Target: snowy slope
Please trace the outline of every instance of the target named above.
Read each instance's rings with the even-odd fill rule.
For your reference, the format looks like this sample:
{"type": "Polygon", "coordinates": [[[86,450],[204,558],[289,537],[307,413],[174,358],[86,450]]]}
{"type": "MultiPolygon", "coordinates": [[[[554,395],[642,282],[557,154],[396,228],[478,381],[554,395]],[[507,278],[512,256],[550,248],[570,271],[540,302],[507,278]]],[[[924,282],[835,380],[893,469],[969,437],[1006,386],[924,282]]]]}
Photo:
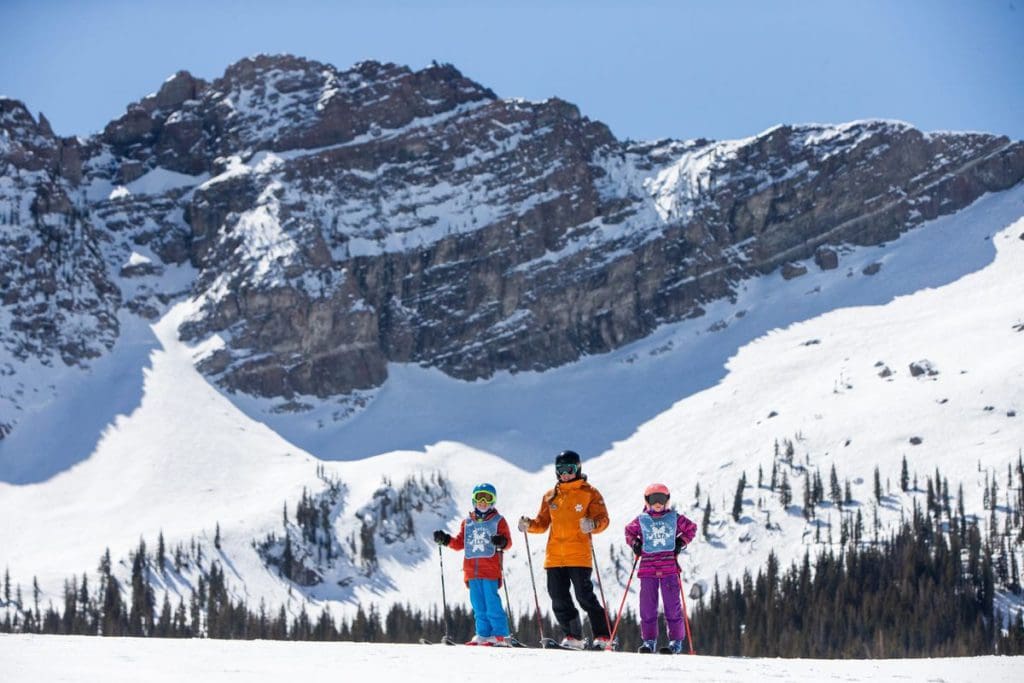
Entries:
{"type": "Polygon", "coordinates": [[[324,674],[362,681],[378,680],[383,670],[389,680],[432,681],[461,679],[473,670],[494,683],[528,680],[647,681],[684,680],[715,681],[721,683],[778,680],[810,683],[872,681],[946,681],[996,683],[1019,680],[1021,657],[994,657],[905,660],[805,660],[642,656],[629,653],[577,653],[556,651],[453,648],[439,646],[257,641],[242,641],[0,636],[0,652],[5,680],[14,683],[45,681],[52,683],[112,683],[201,681],[211,683],[230,681],[320,680],[324,674]]]}
{"type": "MultiPolygon", "coordinates": [[[[220,393],[196,371],[192,362],[209,350],[178,342],[176,328],[196,307],[184,300],[153,326],[127,325],[108,360],[84,378],[70,377],[61,404],[41,402],[2,445],[6,480],[0,483],[0,518],[18,521],[0,526],[0,561],[24,587],[38,576],[45,600],[59,601],[63,579],[94,570],[104,547],[123,560],[143,536],[151,549],[161,530],[169,545],[197,538],[210,548],[218,524],[229,583],[237,594],[296,612],[306,598],[350,616],[357,604],[403,602],[427,608],[438,603],[437,553],[428,537],[437,526],[455,527],[472,485],[485,479],[499,487],[499,508],[509,517],[535,514],[541,495],[553,482],[548,462],[563,447],[583,452],[586,471],[608,501],[613,527],[595,540],[601,572],[615,602],[627,577],[620,529],[639,510],[642,487],[656,479],[671,486],[677,504],[695,519],[694,486],[715,506],[710,542],[695,542],[683,561],[687,585],[761,566],[772,548],[788,564],[813,543],[813,529],[795,507],[783,511],[776,497],[756,488],[757,466],[770,472],[774,441],[793,440],[797,463],[848,479],[869,528],[876,513],[882,526],[896,523],[912,499],[896,485],[903,455],[922,479],[938,467],[954,489],[962,482],[968,510],[982,515],[982,485],[989,467],[1001,476],[1024,444],[1024,334],[1015,327],[1024,323],[1024,187],[983,198],[961,213],[934,221],[881,248],[848,250],[838,271],[821,272],[810,262],[808,275],[787,282],[777,273],[747,282],[737,301],[713,304],[704,317],[664,327],[641,343],[544,373],[501,374],[488,381],[460,382],[419,367],[391,367],[389,380],[352,419],[321,430],[314,420],[347,407],[327,401],[306,422],[265,412],[265,405],[220,393]],[[343,499],[334,511],[340,544],[360,527],[354,513],[368,504],[385,476],[398,486],[409,477],[442,472],[453,484],[454,500],[415,515],[415,539],[382,550],[380,566],[367,577],[352,563],[341,562],[320,586],[300,590],[265,567],[252,542],[281,529],[282,505],[293,509],[303,489],[322,491],[319,466],[343,484],[343,499]],[[740,523],[727,516],[740,473],[751,483],[740,523]],[[872,476],[876,465],[892,490],[880,507],[873,504],[872,476]],[[926,358],[940,374],[912,379],[907,365],[926,358]],[[874,262],[883,265],[875,276],[862,271],[874,262]],[[882,379],[880,362],[895,374],[882,379]]],[[[506,563],[513,611],[524,612],[533,595],[519,535],[506,563]]],[[[446,562],[450,601],[467,601],[458,587],[456,557],[446,562]]],[[[155,583],[185,595],[195,576],[186,572],[155,583]]],[[[838,525],[839,513],[824,504],[818,519],[838,525]]],[[[533,536],[534,565],[540,567],[543,539],[533,536]]],[[[791,479],[798,506],[802,479],[791,479]]]]}

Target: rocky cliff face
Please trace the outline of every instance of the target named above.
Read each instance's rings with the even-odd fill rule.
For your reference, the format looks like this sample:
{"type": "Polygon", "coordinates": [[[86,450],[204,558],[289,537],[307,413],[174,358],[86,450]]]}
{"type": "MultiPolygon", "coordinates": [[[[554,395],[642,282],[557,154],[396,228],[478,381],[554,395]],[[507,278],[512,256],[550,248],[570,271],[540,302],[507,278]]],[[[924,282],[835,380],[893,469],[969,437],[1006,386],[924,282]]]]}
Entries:
{"type": "Polygon", "coordinates": [[[501,370],[542,370],[639,339],[664,322],[700,315],[705,302],[730,295],[740,279],[814,256],[819,268],[839,267],[844,244],[882,243],[928,219],[956,211],[985,193],[1009,188],[1024,179],[1024,144],[980,134],[927,134],[895,122],[868,121],[836,126],[780,126],[743,141],[623,143],[567,102],[504,100],[447,65],[419,70],[366,61],[347,71],[292,56],[243,59],[210,84],[181,71],[90,140],[59,139],[18,102],[0,100],[0,279],[3,285],[4,347],[13,358],[54,356],[76,365],[110,347],[117,336],[119,310],[153,318],[184,293],[196,300],[198,312],[180,329],[184,338],[199,341],[216,334],[224,342],[200,360],[204,372],[228,389],[269,397],[328,396],[381,385],[389,362],[415,362],[470,380],[501,370]]]}
{"type": "Polygon", "coordinates": [[[68,365],[80,365],[110,348],[118,334],[117,311],[121,304],[118,287],[109,279],[100,246],[108,238],[91,222],[86,209],[75,202],[73,187],[81,178],[80,145],[76,139],[57,139],[43,116],[37,123],[23,105],[10,100],[0,100],[0,244],[3,256],[0,261],[0,345],[15,360],[33,359],[49,365],[56,358],[68,365]]]}

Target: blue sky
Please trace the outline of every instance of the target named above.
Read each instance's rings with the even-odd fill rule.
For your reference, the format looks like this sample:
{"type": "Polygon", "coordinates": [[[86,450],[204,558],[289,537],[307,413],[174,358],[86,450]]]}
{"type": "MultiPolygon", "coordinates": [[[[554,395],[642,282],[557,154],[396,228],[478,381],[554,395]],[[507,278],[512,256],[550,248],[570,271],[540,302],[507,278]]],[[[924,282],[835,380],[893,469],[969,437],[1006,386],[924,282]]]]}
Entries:
{"type": "Polygon", "coordinates": [[[539,100],[555,95],[577,104],[585,115],[607,123],[618,138],[736,138],[752,135],[778,123],[839,122],[862,118],[896,118],[928,130],[982,130],[1024,140],[1024,0],[832,1],[783,2],[727,0],[522,2],[410,1],[394,2],[238,1],[0,0],[0,94],[23,100],[34,113],[44,112],[59,135],[90,134],[123,113],[127,104],[157,90],[164,79],[181,68],[210,81],[241,57],[262,53],[291,53],[343,67],[368,58],[421,68],[433,60],[448,62],[501,96],[539,100]]]}

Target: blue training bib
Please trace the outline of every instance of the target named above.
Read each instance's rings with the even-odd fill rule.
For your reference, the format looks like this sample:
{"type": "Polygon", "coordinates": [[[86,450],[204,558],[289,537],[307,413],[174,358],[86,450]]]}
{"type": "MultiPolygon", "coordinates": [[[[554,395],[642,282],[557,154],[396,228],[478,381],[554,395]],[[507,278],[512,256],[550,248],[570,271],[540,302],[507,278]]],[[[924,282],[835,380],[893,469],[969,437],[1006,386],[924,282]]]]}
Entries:
{"type": "Polygon", "coordinates": [[[674,551],[678,516],[677,512],[671,510],[658,517],[654,517],[647,513],[639,515],[639,521],[642,532],[644,554],[669,551],[674,551]]]}
{"type": "Polygon", "coordinates": [[[475,520],[471,518],[466,519],[464,533],[465,555],[466,559],[479,559],[493,557],[496,550],[491,538],[498,533],[498,523],[502,519],[501,515],[495,515],[488,520],[475,520]]]}

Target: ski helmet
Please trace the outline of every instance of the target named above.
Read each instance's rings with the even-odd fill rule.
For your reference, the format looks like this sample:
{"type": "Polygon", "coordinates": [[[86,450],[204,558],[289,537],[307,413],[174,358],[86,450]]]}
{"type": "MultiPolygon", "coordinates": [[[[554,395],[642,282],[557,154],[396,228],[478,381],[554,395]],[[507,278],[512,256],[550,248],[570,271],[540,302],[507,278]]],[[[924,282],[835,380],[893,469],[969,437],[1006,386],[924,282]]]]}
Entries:
{"type": "Polygon", "coordinates": [[[564,474],[571,474],[578,475],[581,469],[581,458],[577,452],[569,450],[565,450],[558,454],[555,459],[556,478],[564,474]]]}
{"type": "Polygon", "coordinates": [[[564,464],[573,464],[580,465],[581,461],[580,455],[574,451],[570,450],[564,450],[557,455],[555,461],[555,465],[564,464]]]}
{"type": "Polygon", "coordinates": [[[481,483],[474,487],[472,494],[472,499],[475,504],[479,496],[490,504],[493,505],[496,499],[496,489],[491,483],[481,483]]]}
{"type": "Polygon", "coordinates": [[[650,504],[652,501],[652,496],[656,496],[655,501],[666,504],[670,497],[670,491],[666,485],[659,483],[654,483],[646,487],[644,494],[645,501],[650,504]],[[664,500],[657,500],[663,496],[664,500]]]}

